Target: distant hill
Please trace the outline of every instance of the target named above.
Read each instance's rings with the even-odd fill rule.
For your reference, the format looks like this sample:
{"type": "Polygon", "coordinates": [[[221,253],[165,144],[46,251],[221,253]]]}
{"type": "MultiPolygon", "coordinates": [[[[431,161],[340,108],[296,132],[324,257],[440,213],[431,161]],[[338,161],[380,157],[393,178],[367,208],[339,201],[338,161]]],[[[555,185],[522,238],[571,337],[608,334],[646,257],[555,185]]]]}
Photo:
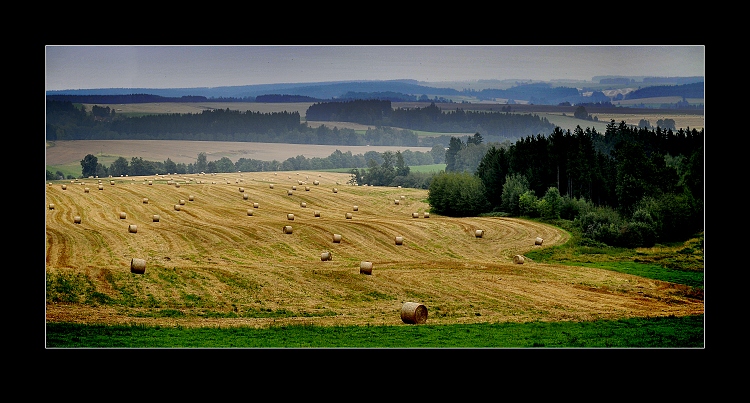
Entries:
{"type": "MultiPolygon", "coordinates": [[[[435,86],[413,80],[388,80],[384,81],[347,81],[303,83],[268,84],[237,86],[160,89],[150,88],[112,88],[46,91],[47,99],[84,103],[188,102],[223,101],[264,102],[288,102],[292,99],[313,101],[340,100],[356,98],[371,99],[382,99],[400,102],[417,99],[444,102],[459,102],[454,98],[483,100],[508,99],[539,105],[555,105],[566,102],[570,104],[602,103],[612,100],[599,91],[589,91],[592,95],[584,95],[586,88],[578,83],[522,83],[509,87],[472,90],[469,81],[466,88],[459,90],[455,82],[452,88],[435,86]]],[[[679,95],[688,98],[703,98],[703,82],[680,85],[663,85],[665,78],[649,80],[644,79],[639,83],[631,79],[626,81],[630,85],[638,84],[640,89],[629,94],[629,98],[679,95]]],[[[680,82],[675,78],[671,82],[680,82]]]]}

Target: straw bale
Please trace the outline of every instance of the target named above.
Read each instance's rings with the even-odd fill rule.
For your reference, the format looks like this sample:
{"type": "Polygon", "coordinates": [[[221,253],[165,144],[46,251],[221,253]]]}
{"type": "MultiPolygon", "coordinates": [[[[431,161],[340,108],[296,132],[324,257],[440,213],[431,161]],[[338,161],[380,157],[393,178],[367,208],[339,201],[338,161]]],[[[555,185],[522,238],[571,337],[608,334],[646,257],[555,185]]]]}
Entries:
{"type": "Polygon", "coordinates": [[[513,258],[514,263],[519,264],[523,264],[525,260],[523,256],[521,255],[515,255],[513,258]]]}
{"type": "Polygon", "coordinates": [[[137,226],[134,224],[130,224],[128,229],[130,233],[137,233],[137,226]]]}
{"type": "Polygon", "coordinates": [[[475,230],[475,237],[480,238],[484,237],[483,236],[484,231],[479,229],[477,230],[475,230]]]}
{"type": "Polygon", "coordinates": [[[428,315],[427,309],[424,305],[414,302],[406,302],[402,305],[401,314],[401,318],[404,323],[411,324],[422,324],[426,323],[428,315]]]}
{"type": "Polygon", "coordinates": [[[159,222],[160,220],[160,215],[156,215],[155,213],[152,218],[153,222],[159,222]]]}
{"type": "Polygon", "coordinates": [[[131,273],[138,274],[144,274],[145,272],[146,267],[146,263],[145,259],[136,258],[132,258],[131,261],[131,265],[130,267],[131,273]]]}
{"type": "Polygon", "coordinates": [[[360,264],[360,274],[372,275],[372,269],[373,265],[372,262],[366,261],[362,261],[360,264]]]}
{"type": "Polygon", "coordinates": [[[333,242],[336,243],[340,243],[342,239],[342,235],[340,234],[333,234],[333,242]]]}
{"type": "Polygon", "coordinates": [[[79,216],[74,216],[74,223],[79,224],[81,223],[81,217],[79,216]]]}
{"type": "Polygon", "coordinates": [[[396,236],[395,239],[395,244],[398,245],[402,245],[403,243],[403,236],[396,236]]]}
{"type": "Polygon", "coordinates": [[[332,256],[331,252],[327,251],[321,253],[321,261],[328,261],[332,260],[332,256]]]}
{"type": "Polygon", "coordinates": [[[540,237],[537,237],[535,240],[535,245],[542,245],[543,241],[544,240],[540,237]]]}
{"type": "Polygon", "coordinates": [[[120,219],[126,219],[126,213],[124,212],[120,212],[119,215],[120,219]]]}
{"type": "Polygon", "coordinates": [[[288,225],[283,227],[283,233],[287,234],[291,234],[292,232],[292,227],[288,225]]]}

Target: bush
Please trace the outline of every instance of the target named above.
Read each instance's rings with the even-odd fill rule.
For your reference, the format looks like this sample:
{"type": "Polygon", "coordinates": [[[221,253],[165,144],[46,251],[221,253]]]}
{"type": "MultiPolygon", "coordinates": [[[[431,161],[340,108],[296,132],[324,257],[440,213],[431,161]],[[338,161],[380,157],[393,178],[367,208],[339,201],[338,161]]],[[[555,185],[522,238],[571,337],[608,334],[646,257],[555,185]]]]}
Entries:
{"type": "Polygon", "coordinates": [[[568,220],[573,220],[580,215],[593,209],[593,206],[589,203],[582,197],[578,199],[572,198],[567,195],[563,197],[562,203],[560,207],[560,218],[568,220]]]}
{"type": "Polygon", "coordinates": [[[587,238],[610,245],[616,245],[618,241],[621,219],[618,213],[610,207],[599,207],[582,214],[574,220],[574,225],[581,230],[582,237],[587,238]]]}
{"type": "Polygon", "coordinates": [[[490,206],[485,196],[483,182],[477,177],[466,172],[454,173],[441,172],[433,177],[428,192],[428,201],[433,211],[438,214],[457,217],[464,216],[475,216],[482,212],[488,211],[490,206]]]}
{"type": "Polygon", "coordinates": [[[631,221],[621,226],[617,240],[615,245],[628,248],[645,247],[650,247],[655,245],[657,236],[654,227],[643,222],[631,221]]]}
{"type": "Polygon", "coordinates": [[[529,190],[519,196],[518,206],[519,214],[522,216],[526,216],[534,218],[540,216],[540,201],[534,194],[534,190],[529,190]]]}

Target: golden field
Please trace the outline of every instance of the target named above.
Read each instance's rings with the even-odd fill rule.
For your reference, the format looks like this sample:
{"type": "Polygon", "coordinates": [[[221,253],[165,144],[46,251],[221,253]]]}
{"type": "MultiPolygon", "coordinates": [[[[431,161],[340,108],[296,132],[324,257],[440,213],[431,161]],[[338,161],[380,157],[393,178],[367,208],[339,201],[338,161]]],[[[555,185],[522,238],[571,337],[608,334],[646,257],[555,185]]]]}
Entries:
{"type": "Polygon", "coordinates": [[[514,256],[567,242],[569,235],[558,228],[522,219],[495,217],[448,218],[430,212],[426,190],[347,185],[349,174],[301,171],[107,178],[94,179],[45,182],[45,267],[47,281],[82,285],[80,300],[46,301],[45,320],[87,323],[131,323],[190,326],[269,326],[282,324],[343,325],[401,325],[400,310],[405,301],[419,302],[429,310],[429,324],[548,321],[570,321],[701,314],[705,308],[702,300],[689,299],[680,285],[599,269],[545,264],[526,258],[523,264],[514,263],[514,256]],[[142,274],[131,272],[132,259],[143,259],[147,266],[142,274]],[[371,275],[359,272],[362,261],[373,262],[371,275]],[[322,252],[330,252],[333,260],[321,261],[322,252]],[[534,245],[537,237],[544,239],[542,245],[534,245]],[[334,233],[341,236],[341,242],[334,242],[334,233]],[[474,232],[484,230],[481,238],[474,232]]]}

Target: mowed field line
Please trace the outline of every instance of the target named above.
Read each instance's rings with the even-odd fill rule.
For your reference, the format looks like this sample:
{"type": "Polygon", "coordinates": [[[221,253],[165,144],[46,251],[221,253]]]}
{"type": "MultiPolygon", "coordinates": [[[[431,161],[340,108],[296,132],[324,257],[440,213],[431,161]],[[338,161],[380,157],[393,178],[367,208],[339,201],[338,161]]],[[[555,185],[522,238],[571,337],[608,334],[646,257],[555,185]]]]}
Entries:
{"type": "Polygon", "coordinates": [[[125,289],[131,301],[114,305],[85,303],[47,303],[46,320],[91,323],[134,323],[195,326],[260,326],[301,323],[320,325],[361,324],[402,325],[398,312],[403,301],[417,301],[428,305],[432,324],[541,320],[546,321],[692,314],[703,311],[702,301],[690,301],[676,292],[675,285],[599,269],[539,264],[528,259],[523,265],[513,264],[513,255],[566,242],[570,235],[555,227],[516,218],[423,216],[429,209],[426,190],[346,185],[347,173],[280,172],[117,178],[112,186],[107,178],[99,191],[97,179],[84,180],[84,184],[62,181],[46,182],[46,274],[51,277],[84,275],[99,292],[120,300],[125,289]],[[129,272],[132,257],[147,260],[147,271],[141,275],[129,272]],[[360,261],[373,261],[373,275],[359,274],[360,261]],[[165,309],[178,310],[182,315],[164,317],[153,313],[165,309]],[[283,317],[263,317],[252,312],[279,312],[287,312],[283,317]],[[206,312],[237,313],[237,317],[206,316],[206,312]],[[332,261],[320,261],[324,250],[332,253],[332,261]],[[544,238],[543,246],[533,245],[536,236],[544,238]],[[286,224],[294,228],[289,235],[281,230],[286,224]],[[127,231],[130,224],[138,225],[136,234],[127,231]],[[476,238],[474,230],[483,229],[484,237],[476,238]],[[340,243],[333,242],[333,234],[343,235],[340,243]],[[403,245],[396,245],[395,236],[403,236],[403,245]],[[72,222],[77,214],[83,219],[79,225],[72,222]],[[152,220],[153,213],[161,216],[159,223],[152,220]],[[173,208],[184,200],[179,212],[173,208]]]}

